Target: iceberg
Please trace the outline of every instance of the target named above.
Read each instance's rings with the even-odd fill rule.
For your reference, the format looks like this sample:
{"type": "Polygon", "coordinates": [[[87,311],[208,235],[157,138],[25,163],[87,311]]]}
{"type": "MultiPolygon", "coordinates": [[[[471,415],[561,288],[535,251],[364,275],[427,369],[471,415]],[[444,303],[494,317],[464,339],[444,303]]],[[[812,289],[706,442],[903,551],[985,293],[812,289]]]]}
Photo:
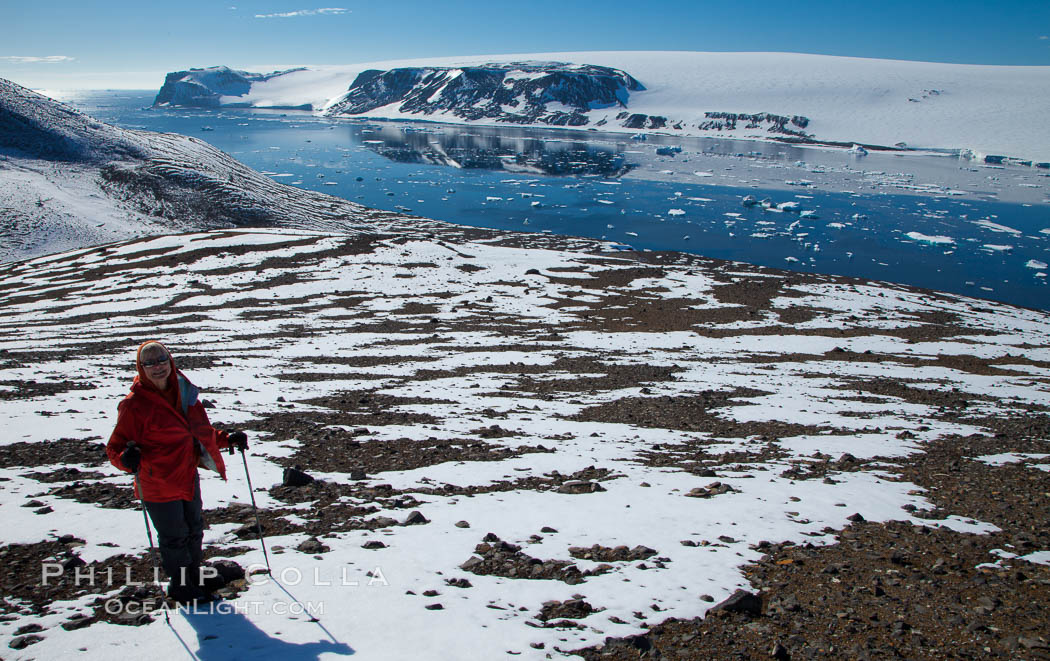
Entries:
{"type": "Polygon", "coordinates": [[[906,234],[907,237],[913,240],[920,242],[932,244],[952,244],[956,243],[953,238],[945,236],[930,236],[914,231],[906,234]]]}

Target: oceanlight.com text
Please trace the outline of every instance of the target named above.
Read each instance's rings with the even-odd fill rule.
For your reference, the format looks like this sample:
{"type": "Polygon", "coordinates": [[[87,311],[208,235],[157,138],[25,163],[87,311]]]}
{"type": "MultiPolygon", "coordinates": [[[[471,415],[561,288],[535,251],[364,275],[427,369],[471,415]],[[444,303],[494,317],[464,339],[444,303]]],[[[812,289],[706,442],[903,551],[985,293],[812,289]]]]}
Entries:
{"type": "MultiPolygon", "coordinates": [[[[206,603],[181,606],[176,608],[190,610],[197,614],[205,613],[227,615],[239,614],[248,616],[267,615],[304,615],[315,617],[325,615],[325,606],[323,601],[316,602],[244,600],[231,601],[221,600],[206,603]]],[[[106,601],[104,607],[108,615],[134,615],[146,614],[169,607],[166,602],[124,602],[119,599],[114,598],[106,601]]]]}

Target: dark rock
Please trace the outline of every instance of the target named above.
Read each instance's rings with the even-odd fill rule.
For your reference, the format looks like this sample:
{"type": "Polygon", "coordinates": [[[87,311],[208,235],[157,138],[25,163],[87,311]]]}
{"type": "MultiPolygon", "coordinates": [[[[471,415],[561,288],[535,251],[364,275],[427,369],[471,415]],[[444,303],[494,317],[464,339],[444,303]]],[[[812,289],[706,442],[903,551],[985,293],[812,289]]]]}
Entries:
{"type": "Polygon", "coordinates": [[[720,612],[733,613],[740,613],[752,616],[761,616],[762,606],[761,596],[741,589],[738,589],[728,598],[710,609],[709,613],[716,613],[720,612]]]}
{"type": "Polygon", "coordinates": [[[87,616],[82,614],[73,615],[67,622],[62,623],[61,627],[67,631],[71,631],[81,629],[89,626],[95,623],[97,620],[96,618],[87,616]]]}
{"type": "Polygon", "coordinates": [[[43,637],[35,635],[23,635],[15,638],[9,642],[9,646],[11,649],[20,650],[24,649],[29,646],[43,640],[43,637]]]}
{"type": "Polygon", "coordinates": [[[323,544],[315,537],[311,537],[301,543],[296,547],[299,551],[310,554],[317,554],[331,551],[329,547],[323,544]]]}
{"type": "Polygon", "coordinates": [[[425,524],[430,522],[422,513],[417,510],[410,513],[403,523],[403,525],[418,525],[425,524]]]}
{"type": "Polygon", "coordinates": [[[600,483],[591,481],[579,480],[571,480],[562,484],[557,490],[558,493],[567,494],[583,494],[601,492],[606,490],[600,483]]]}
{"type": "Polygon", "coordinates": [[[44,627],[37,623],[29,623],[31,624],[24,625],[18,628],[15,632],[15,636],[20,636],[26,634],[39,632],[44,631],[44,627]]]}
{"type": "Polygon", "coordinates": [[[386,544],[381,541],[377,540],[369,540],[362,545],[362,548],[370,550],[374,550],[384,548],[386,548],[386,544]]]}
{"type": "Polygon", "coordinates": [[[282,486],[295,487],[302,487],[311,484],[316,479],[297,468],[284,468],[282,486]]]}

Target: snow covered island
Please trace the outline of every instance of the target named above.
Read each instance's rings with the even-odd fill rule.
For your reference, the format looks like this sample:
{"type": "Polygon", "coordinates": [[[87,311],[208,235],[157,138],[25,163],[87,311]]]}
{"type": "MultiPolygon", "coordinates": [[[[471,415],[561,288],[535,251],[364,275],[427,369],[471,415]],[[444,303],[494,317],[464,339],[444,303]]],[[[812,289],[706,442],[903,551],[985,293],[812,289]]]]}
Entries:
{"type": "Polygon", "coordinates": [[[336,66],[310,66],[263,75],[217,67],[169,73],[155,103],[166,106],[299,108],[329,115],[499,125],[561,126],[638,134],[651,133],[785,141],[852,147],[949,151],[992,163],[1006,160],[1050,167],[1050,124],[1034,121],[1050,103],[1050,67],[962,65],[785,53],[579,52],[388,61],[336,66]]]}

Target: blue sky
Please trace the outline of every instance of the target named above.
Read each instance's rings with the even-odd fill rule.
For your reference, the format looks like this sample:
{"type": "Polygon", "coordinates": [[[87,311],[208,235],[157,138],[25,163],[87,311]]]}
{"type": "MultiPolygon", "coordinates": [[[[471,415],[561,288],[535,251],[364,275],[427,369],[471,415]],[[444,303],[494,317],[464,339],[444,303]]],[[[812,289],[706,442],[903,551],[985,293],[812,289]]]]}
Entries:
{"type": "Polygon", "coordinates": [[[258,2],[186,0],[176,3],[74,0],[0,1],[0,21],[6,26],[0,48],[0,76],[30,87],[61,89],[90,88],[159,88],[167,71],[220,64],[250,70],[304,64],[345,64],[386,59],[556,51],[617,50],[775,51],[977,64],[1050,65],[1050,0],[880,0],[824,2],[665,0],[649,3],[632,0],[534,0],[514,3],[473,0],[415,0],[360,3],[343,0],[289,0],[258,2]]]}

